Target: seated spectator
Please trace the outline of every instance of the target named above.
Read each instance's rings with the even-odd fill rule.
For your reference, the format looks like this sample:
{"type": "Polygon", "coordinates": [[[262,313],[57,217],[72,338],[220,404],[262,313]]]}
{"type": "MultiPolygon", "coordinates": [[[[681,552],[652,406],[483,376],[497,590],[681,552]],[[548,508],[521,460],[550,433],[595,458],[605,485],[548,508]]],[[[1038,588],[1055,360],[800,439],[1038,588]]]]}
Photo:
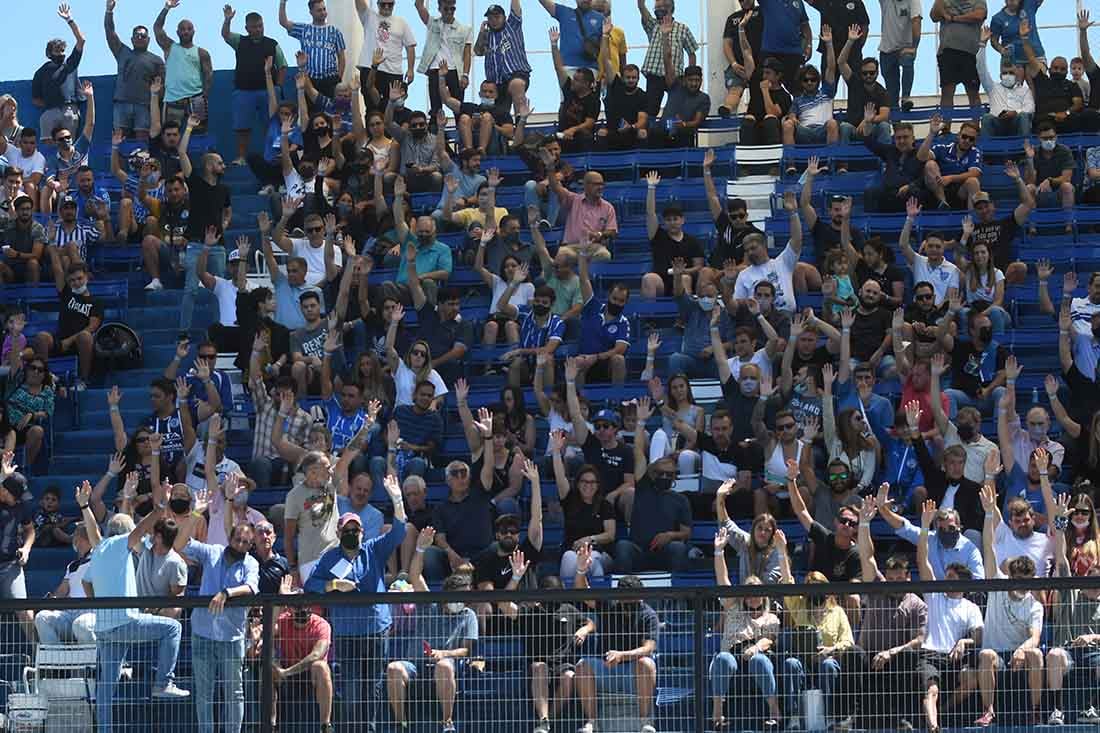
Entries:
{"type": "Polygon", "coordinates": [[[577,373],[581,383],[610,381],[621,385],[625,379],[626,369],[625,354],[630,344],[630,321],[623,313],[629,297],[629,289],[624,283],[616,283],[611,286],[605,305],[594,294],[589,273],[589,262],[592,257],[592,247],[584,247],[580,253],[580,270],[579,275],[584,306],[581,317],[582,323],[581,341],[578,348],[577,373]]]}
{"type": "MultiPolygon", "coordinates": [[[[827,64],[820,73],[811,63],[800,69],[798,80],[800,92],[792,101],[790,112],[782,121],[783,145],[806,144],[834,144],[840,140],[841,129],[839,123],[833,116],[833,106],[836,89],[836,63],[831,31],[822,35],[827,51],[827,64]]],[[[795,169],[791,167],[785,172],[789,175],[794,175],[795,169]]]]}
{"type": "Polygon", "coordinates": [[[962,123],[955,142],[933,142],[941,128],[942,120],[934,115],[930,123],[929,131],[917,153],[918,160],[924,161],[924,182],[930,203],[934,200],[939,209],[957,208],[960,202],[963,208],[971,208],[974,196],[981,190],[982,154],[976,143],[981,130],[971,121],[962,123]]]}
{"type": "Polygon", "coordinates": [[[562,431],[554,431],[550,436],[549,451],[551,455],[558,497],[562,507],[565,523],[559,576],[568,578],[575,576],[579,556],[585,547],[591,548],[589,571],[593,577],[603,577],[610,574],[612,558],[609,553],[616,536],[616,514],[602,487],[600,472],[591,465],[582,466],[571,483],[566,473],[564,457],[566,434],[562,431]]]}
{"type": "Polygon", "coordinates": [[[862,46],[857,46],[868,30],[858,25],[851,25],[848,30],[848,37],[837,58],[837,64],[840,76],[846,82],[849,92],[847,105],[846,124],[852,128],[859,128],[864,137],[872,136],[882,145],[889,145],[890,131],[891,98],[886,89],[877,81],[880,70],[878,60],[871,56],[859,59],[859,75],[857,80],[855,71],[849,63],[851,54],[862,50],[862,46]]]}
{"type": "Polygon", "coordinates": [[[44,269],[50,264],[45,261],[47,238],[45,228],[33,219],[35,207],[32,199],[24,194],[18,194],[10,205],[15,214],[15,218],[8,220],[4,229],[0,231],[0,252],[3,256],[3,260],[0,264],[0,281],[7,283],[37,284],[41,279],[44,269]]]}
{"type": "Polygon", "coordinates": [[[336,543],[338,536],[337,521],[335,505],[337,493],[331,470],[332,462],[327,454],[317,451],[310,451],[303,457],[298,467],[299,476],[295,475],[294,484],[285,500],[284,529],[286,557],[292,573],[297,573],[300,585],[308,580],[325,550],[336,543]]]}
{"type": "Polygon", "coordinates": [[[1030,38],[1031,21],[1023,18],[1020,23],[1021,44],[1027,61],[1026,72],[1035,95],[1035,125],[1047,119],[1052,121],[1058,133],[1094,132],[1100,129],[1100,114],[1094,109],[1086,109],[1081,87],[1068,78],[1069,64],[1065,57],[1057,56],[1051,60],[1048,67],[1045,61],[1039,57],[1032,45],[1030,38]]]}
{"type": "Polygon", "coordinates": [[[66,517],[59,511],[60,505],[60,488],[52,485],[44,489],[38,503],[38,508],[34,514],[33,520],[35,527],[35,547],[51,547],[72,544],[73,537],[65,531],[66,526],[74,524],[80,518],[66,517]]]}
{"type": "Polygon", "coordinates": [[[583,152],[591,148],[596,119],[599,115],[600,107],[600,98],[595,89],[595,75],[592,69],[582,66],[574,67],[571,76],[562,59],[562,53],[557,46],[560,34],[557,28],[551,28],[549,33],[551,53],[559,87],[562,91],[563,99],[559,108],[557,124],[564,152],[583,152]]]}
{"type": "MultiPolygon", "coordinates": [[[[765,698],[768,708],[768,716],[764,727],[778,729],[780,716],[775,670],[771,657],[780,632],[780,620],[770,607],[769,598],[762,596],[749,596],[742,598],[721,598],[725,614],[719,652],[710,663],[709,673],[713,698],[711,721],[716,730],[725,729],[724,702],[729,693],[731,678],[738,673],[740,662],[746,665],[746,672],[752,679],[758,693],[765,698]]],[[[721,526],[714,538],[714,562],[716,582],[719,586],[731,586],[725,559],[725,548],[730,538],[728,530],[721,526]]],[[[744,586],[761,585],[761,579],[751,574],[742,581],[744,586]]]]}
{"type": "MultiPolygon", "coordinates": [[[[453,718],[458,682],[465,667],[460,661],[472,657],[473,649],[479,638],[478,620],[474,610],[463,603],[452,602],[445,604],[435,604],[419,607],[411,617],[402,619],[404,628],[391,643],[390,660],[385,671],[387,696],[395,723],[402,727],[406,720],[405,703],[410,682],[431,675],[439,692],[437,696],[444,730],[455,731],[453,718]]],[[[409,581],[413,590],[423,593],[431,592],[423,576],[426,555],[439,536],[431,526],[420,530],[409,572],[409,581]]],[[[471,586],[470,576],[455,573],[448,575],[441,585],[444,592],[468,591],[471,586]]]]}
{"type": "MultiPolygon", "coordinates": [[[[799,199],[799,208],[806,225],[810,230],[814,240],[817,269],[801,262],[796,265],[794,277],[796,289],[800,291],[822,291],[822,273],[828,274],[825,267],[828,256],[834,253],[844,255],[846,262],[850,257],[849,246],[860,251],[863,247],[863,234],[850,226],[851,200],[845,196],[831,195],[826,197],[829,215],[827,220],[819,216],[813,202],[813,190],[815,177],[820,173],[818,156],[811,156],[807,163],[799,199]],[[845,235],[845,226],[849,227],[845,235]],[[848,245],[844,245],[847,237],[848,245]]],[[[846,298],[846,293],[834,293],[846,298]]]]}
{"type": "Polygon", "coordinates": [[[426,341],[420,340],[412,343],[403,358],[399,356],[394,347],[397,328],[404,316],[404,309],[398,304],[392,311],[385,345],[387,352],[387,367],[393,375],[395,387],[395,406],[412,404],[414,388],[420,382],[429,381],[435,388],[433,402],[439,403],[448,390],[438,372],[432,368],[432,357],[430,349],[426,341]]]}
{"type": "Polygon", "coordinates": [[[977,70],[989,102],[989,112],[981,116],[981,132],[983,137],[1027,137],[1032,133],[1035,110],[1035,98],[1027,81],[1026,64],[1016,64],[1010,56],[1001,56],[998,68],[1000,77],[995,80],[990,73],[986,59],[985,45],[988,40],[989,32],[983,28],[981,46],[977,54],[977,70]]]}
{"type": "Polygon", "coordinates": [[[738,272],[745,266],[744,239],[749,233],[765,234],[749,221],[746,201],[738,198],[720,198],[711,171],[715,158],[713,149],[707,149],[703,162],[704,187],[711,216],[714,222],[717,238],[706,267],[700,272],[700,279],[725,280],[734,281],[738,272]]]}
{"type": "Polygon", "coordinates": [[[668,369],[670,374],[683,374],[694,377],[712,374],[710,361],[714,356],[714,349],[709,331],[712,326],[717,329],[723,345],[730,341],[733,323],[718,297],[718,289],[713,281],[699,284],[699,295],[692,295],[684,289],[686,276],[682,275],[684,260],[676,260],[673,264],[673,290],[684,326],[684,334],[680,349],[668,357],[668,369]]]}
{"type": "Polygon", "coordinates": [[[496,190],[500,180],[498,172],[494,169],[489,172],[488,182],[480,184],[476,193],[477,205],[459,210],[454,210],[454,195],[458,188],[458,181],[452,176],[447,176],[442,209],[442,220],[464,229],[476,222],[488,231],[495,232],[499,229],[502,221],[509,211],[505,208],[496,206],[496,190]]]}
{"type": "Polygon", "coordinates": [[[403,91],[395,84],[389,91],[389,101],[386,107],[385,119],[388,133],[400,144],[400,171],[406,182],[406,188],[410,193],[433,192],[441,189],[443,183],[442,160],[438,151],[439,147],[445,145],[445,137],[439,137],[429,131],[428,119],[424,112],[416,110],[410,113],[407,130],[394,122],[395,93],[399,98],[403,91]]]}
{"type": "MultiPolygon", "coordinates": [[[[39,643],[46,644],[57,644],[73,641],[79,644],[95,643],[95,612],[82,609],[69,609],[65,610],[41,610],[34,615],[34,623],[39,643]]],[[[67,564],[63,578],[50,595],[55,598],[87,598],[82,581],[88,569],[92,550],[87,530],[84,525],[78,523],[73,534],[73,548],[77,555],[76,559],[67,564]]]]}
{"type": "MultiPolygon", "coordinates": [[[[871,488],[877,469],[877,457],[881,448],[862,410],[849,408],[835,414],[833,391],[836,373],[831,364],[826,364],[822,369],[823,394],[822,399],[822,422],[825,447],[828,453],[830,464],[839,463],[847,467],[857,492],[861,494],[871,488]]],[[[842,368],[842,375],[847,377],[847,369],[842,368]]]]}
{"type": "Polygon", "coordinates": [[[792,512],[809,535],[814,548],[810,569],[817,571],[823,576],[821,582],[829,581],[850,580],[858,576],[860,571],[856,539],[859,517],[858,509],[851,504],[840,505],[837,509],[832,531],[813,519],[796,484],[800,468],[797,462],[787,459],[787,480],[792,512]]]}
{"type": "MultiPolygon", "coordinates": [[[[394,407],[393,420],[387,432],[388,449],[393,457],[398,475],[404,478],[411,476],[422,476],[426,473],[439,449],[439,438],[442,434],[443,426],[442,416],[433,407],[435,388],[431,381],[421,381],[415,387],[413,400],[410,404],[394,407]]],[[[371,473],[374,480],[380,480],[385,472],[387,458],[377,456],[371,459],[371,473]]]]}
{"type": "MultiPolygon", "coordinates": [[[[918,159],[912,123],[900,122],[893,126],[892,144],[880,142],[869,127],[860,126],[860,134],[866,147],[883,161],[884,169],[879,183],[868,188],[864,191],[865,210],[875,213],[899,213],[905,211],[909,197],[922,195],[924,163],[918,159]]],[[[867,108],[864,121],[874,118],[874,110],[867,108]]]]}
{"type": "Polygon", "coordinates": [[[495,511],[492,501],[492,496],[483,479],[485,471],[474,473],[469,465],[461,461],[452,461],[445,469],[445,478],[449,491],[447,498],[435,506],[432,524],[436,529],[432,557],[424,559],[430,566],[431,575],[437,578],[447,576],[446,567],[448,563],[452,571],[469,562],[493,542],[493,516],[495,511]]]}
{"type": "Polygon", "coordinates": [[[576,258],[582,250],[590,249],[589,258],[599,261],[611,260],[610,246],[618,232],[617,214],[613,205],[603,197],[604,185],[603,175],[595,171],[588,171],[584,176],[584,193],[575,193],[565,188],[562,181],[556,176],[549,176],[550,189],[558,197],[561,207],[567,217],[559,251],[576,258]]]}
{"type": "MultiPolygon", "coordinates": [[[[437,224],[432,216],[417,216],[410,232],[410,223],[405,218],[405,186],[403,178],[398,178],[394,184],[393,216],[399,248],[389,254],[395,255],[397,274],[392,283],[386,283],[383,289],[384,296],[392,296],[406,304],[413,302],[408,280],[409,272],[416,271],[427,301],[435,303],[438,289],[444,285],[453,271],[453,261],[451,248],[437,239],[437,224]],[[410,269],[407,264],[411,255],[415,261],[415,269],[410,269]]],[[[446,196],[453,193],[448,185],[446,196]]]]}
{"type": "MultiPolygon", "coordinates": [[[[910,235],[913,224],[922,209],[915,198],[911,198],[907,205],[907,217],[899,238],[899,247],[905,260],[913,271],[913,278],[916,283],[926,283],[932,286],[933,293],[932,306],[939,307],[948,302],[957,302],[960,286],[960,273],[957,266],[944,258],[945,240],[940,232],[927,232],[920,248],[926,254],[919,254],[914,251],[910,243],[910,235]]],[[[916,286],[914,286],[914,301],[920,300],[916,294],[916,286]]]]}
{"type": "Polygon", "coordinates": [[[743,145],[776,145],[782,141],[781,122],[790,112],[793,102],[791,95],[784,88],[784,68],[781,61],[769,55],[764,61],[762,75],[757,88],[752,88],[747,110],[742,118],[741,141],[743,145]]]}
{"type": "MultiPolygon", "coordinates": [[[[280,694],[294,701],[305,698],[305,690],[310,689],[316,702],[322,729],[329,729],[333,696],[332,671],[328,662],[332,640],[332,632],[329,622],[306,605],[295,605],[290,609],[282,611],[276,620],[273,636],[276,647],[272,673],[274,679],[273,694],[274,709],[278,711],[278,701],[280,694]]],[[[276,592],[290,593],[290,577],[286,575],[276,592]]]]}
{"type": "Polygon", "coordinates": [[[951,339],[946,351],[951,355],[952,387],[945,392],[951,401],[953,413],[963,406],[976,406],[983,415],[992,415],[995,407],[1000,401],[1005,389],[1005,360],[1008,352],[993,339],[991,320],[984,313],[973,310],[968,315],[969,341],[951,339]]]}
{"type": "MultiPolygon", "coordinates": [[[[660,623],[657,613],[643,600],[617,603],[587,602],[587,607],[595,612],[596,638],[600,646],[601,656],[583,657],[577,664],[575,685],[585,722],[579,729],[580,733],[592,733],[598,716],[597,695],[601,691],[636,697],[643,731],[655,730],[651,720],[657,681],[657,670],[654,656],[658,647],[660,623]]],[[[587,589],[590,554],[587,545],[579,554],[574,588],[587,589]]],[[[643,587],[642,580],[635,575],[626,575],[618,580],[618,588],[635,589],[643,587]]]]}
{"type": "Polygon", "coordinates": [[[36,355],[26,360],[24,364],[8,375],[4,391],[3,450],[14,452],[21,445],[24,449],[24,462],[29,467],[35,467],[51,426],[55,408],[56,393],[54,380],[46,360],[36,355]]]}
{"type": "Polygon", "coordinates": [[[577,368],[576,361],[572,358],[567,361],[565,371],[567,404],[572,423],[572,440],[581,447],[586,463],[595,467],[600,473],[600,484],[608,494],[608,499],[616,505],[622,515],[627,519],[631,516],[633,493],[630,488],[635,482],[634,466],[630,463],[631,451],[619,435],[622,424],[621,416],[612,409],[599,410],[592,419],[594,431],[589,428],[588,421],[582,412],[576,386],[577,368]]]}
{"type": "MultiPolygon", "coordinates": [[[[46,167],[48,178],[60,182],[66,181],[73,176],[83,167],[87,167],[87,163],[95,126],[95,111],[94,88],[90,81],[84,80],[80,88],[86,103],[84,124],[79,137],[74,140],[74,133],[70,132],[67,125],[58,124],[48,131],[56,147],[55,152],[47,158],[46,167]]],[[[57,192],[54,187],[42,187],[41,211],[52,211],[52,202],[57,192]]],[[[9,142],[13,141],[17,136],[9,137],[9,142]]]]}
{"type": "MultiPolygon", "coordinates": [[[[1073,180],[1076,163],[1074,156],[1068,147],[1058,143],[1054,123],[1049,120],[1042,120],[1036,125],[1040,148],[1037,152],[1027,140],[1024,148],[1027,155],[1027,165],[1024,172],[1030,190],[1040,208],[1053,208],[1060,203],[1068,218],[1071,217],[1076,195],[1073,180]]],[[[1067,218],[1066,226],[1071,229],[1071,221],[1067,218]]]]}
{"type": "Polygon", "coordinates": [[[60,314],[56,334],[44,329],[35,336],[34,350],[42,358],[70,354],[75,351],[78,357],[78,372],[77,391],[83,390],[85,382],[90,376],[94,363],[93,335],[102,323],[104,310],[101,300],[90,295],[88,288],[90,270],[83,262],[76,262],[63,271],[58,253],[55,249],[50,252],[55,286],[58,292],[60,314]]]}
{"type": "MultiPolygon", "coordinates": [[[[16,144],[9,144],[4,136],[0,135],[0,154],[8,163],[4,179],[14,179],[13,170],[19,178],[14,193],[24,193],[33,199],[36,209],[40,198],[39,192],[46,170],[46,159],[38,147],[38,132],[33,127],[23,127],[16,144]]],[[[4,196],[8,200],[12,200],[15,196],[4,196]]]]}
{"type": "Polygon", "coordinates": [[[709,113],[711,104],[709,95],[702,90],[703,75],[701,67],[693,64],[684,68],[678,78],[672,65],[667,43],[668,37],[665,33],[664,55],[665,71],[664,84],[668,92],[668,99],[657,122],[654,138],[654,145],[673,148],[691,147],[696,145],[698,131],[709,113]]]}
{"type": "Polygon", "coordinates": [[[641,72],[636,64],[626,64],[617,70],[613,62],[609,44],[616,30],[622,33],[621,29],[613,28],[609,17],[605,20],[601,40],[600,58],[602,62],[601,74],[606,93],[604,100],[605,123],[596,132],[595,146],[599,150],[623,150],[644,146],[649,138],[649,117],[647,109],[646,91],[639,86],[641,72]]]}
{"type": "MultiPolygon", "coordinates": [[[[520,577],[509,580],[509,575],[513,573],[512,557],[516,553],[537,563],[542,555],[542,519],[540,486],[537,466],[529,460],[524,462],[523,474],[531,483],[532,496],[537,498],[531,505],[531,517],[527,530],[527,537],[520,543],[520,518],[517,514],[501,513],[494,522],[494,534],[497,539],[473,559],[474,569],[474,585],[477,590],[513,590],[520,586],[527,588],[536,587],[536,574],[523,572],[520,577]]],[[[486,604],[479,604],[483,619],[486,612],[491,613],[490,606],[486,604]]]]}
{"type": "Polygon", "coordinates": [[[656,189],[661,177],[655,170],[647,174],[646,222],[651,254],[652,271],[643,276],[641,288],[642,298],[653,299],[675,291],[690,294],[694,291],[694,282],[705,262],[705,254],[701,243],[693,236],[684,232],[685,215],[682,209],[675,205],[665,206],[661,216],[664,226],[658,223],[656,208],[656,189]],[[674,262],[680,261],[680,275],[673,276],[674,262]],[[678,277],[681,281],[674,285],[674,279],[678,277]]]}

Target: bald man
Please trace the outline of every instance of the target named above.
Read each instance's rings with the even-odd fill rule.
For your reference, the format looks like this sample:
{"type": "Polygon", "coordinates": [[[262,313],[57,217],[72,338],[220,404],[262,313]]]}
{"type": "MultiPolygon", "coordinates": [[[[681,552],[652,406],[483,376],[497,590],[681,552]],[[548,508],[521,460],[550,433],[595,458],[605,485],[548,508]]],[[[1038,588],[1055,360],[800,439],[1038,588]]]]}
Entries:
{"type": "Polygon", "coordinates": [[[587,243],[592,244],[591,259],[595,261],[607,261],[611,259],[610,246],[618,232],[617,216],[613,205],[602,197],[605,184],[603,176],[595,171],[588,171],[583,178],[583,193],[575,193],[565,188],[557,176],[552,175],[548,177],[552,193],[560,198],[562,212],[566,217],[560,251],[576,257],[578,246],[587,243]]]}
{"type": "Polygon", "coordinates": [[[158,15],[154,25],[155,39],[164,52],[165,60],[164,100],[165,104],[164,119],[181,122],[190,115],[195,115],[205,124],[207,113],[207,100],[213,79],[213,68],[209,51],[194,45],[195,27],[191,20],[183,19],[177,25],[178,42],[171,39],[165,31],[165,23],[168,13],[179,4],[181,0],[166,0],[164,7],[158,15]]]}

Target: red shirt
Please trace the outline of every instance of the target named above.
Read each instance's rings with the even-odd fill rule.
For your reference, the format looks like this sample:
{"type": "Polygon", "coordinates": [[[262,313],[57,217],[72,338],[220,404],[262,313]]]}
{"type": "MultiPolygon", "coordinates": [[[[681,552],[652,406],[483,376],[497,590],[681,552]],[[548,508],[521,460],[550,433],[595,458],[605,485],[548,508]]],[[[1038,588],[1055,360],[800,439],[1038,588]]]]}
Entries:
{"type": "Polygon", "coordinates": [[[285,667],[295,664],[312,652],[318,641],[324,640],[331,643],[331,629],[329,624],[323,617],[311,612],[308,623],[304,626],[294,624],[292,611],[286,610],[278,618],[275,642],[279,658],[285,667]]]}
{"type": "MultiPolygon", "coordinates": [[[[912,380],[909,376],[902,385],[901,406],[913,400],[919,403],[921,410],[921,414],[918,426],[921,432],[927,432],[933,429],[935,425],[931,409],[930,396],[930,390],[918,391],[912,386],[912,380]]],[[[941,391],[941,404],[944,415],[950,415],[950,403],[947,394],[941,391]]]]}

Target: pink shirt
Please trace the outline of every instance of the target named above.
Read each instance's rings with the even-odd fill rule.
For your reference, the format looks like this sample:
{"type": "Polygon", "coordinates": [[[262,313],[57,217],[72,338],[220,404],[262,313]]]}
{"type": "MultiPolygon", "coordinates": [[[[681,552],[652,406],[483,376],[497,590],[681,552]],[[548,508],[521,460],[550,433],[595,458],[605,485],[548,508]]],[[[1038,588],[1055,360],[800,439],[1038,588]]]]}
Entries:
{"type": "Polygon", "coordinates": [[[567,191],[562,196],[562,209],[567,216],[564,226],[562,242],[566,244],[578,244],[586,242],[588,233],[608,230],[618,232],[616,212],[611,203],[601,198],[595,203],[589,203],[582,193],[567,191]]]}

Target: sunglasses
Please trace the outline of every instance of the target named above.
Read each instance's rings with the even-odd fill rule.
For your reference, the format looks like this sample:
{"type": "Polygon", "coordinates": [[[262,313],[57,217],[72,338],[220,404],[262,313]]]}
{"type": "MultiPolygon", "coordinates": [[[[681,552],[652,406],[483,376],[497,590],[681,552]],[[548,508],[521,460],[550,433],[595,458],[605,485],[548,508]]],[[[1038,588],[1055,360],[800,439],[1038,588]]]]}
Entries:
{"type": "Polygon", "coordinates": [[[782,431],[793,429],[796,427],[797,423],[793,422],[785,424],[776,426],[777,430],[782,431]]]}
{"type": "Polygon", "coordinates": [[[323,227],[310,227],[306,229],[307,233],[318,233],[323,231],[323,227]]]}
{"type": "Polygon", "coordinates": [[[1075,509],[1070,514],[1074,516],[1078,515],[1087,516],[1091,516],[1092,513],[1091,510],[1085,509],[1075,509]]]}
{"type": "Polygon", "coordinates": [[[40,372],[47,372],[46,367],[39,365],[33,364],[26,367],[27,371],[40,372]]]}
{"type": "Polygon", "coordinates": [[[858,526],[858,520],[839,518],[838,517],[837,522],[842,525],[850,528],[858,526]]]}
{"type": "Polygon", "coordinates": [[[934,296],[931,294],[921,294],[919,295],[915,295],[914,298],[917,301],[922,301],[933,300],[934,296]]]}
{"type": "Polygon", "coordinates": [[[149,34],[146,32],[136,32],[132,34],[132,38],[137,39],[148,38],[149,34]]]}
{"type": "Polygon", "coordinates": [[[846,480],[850,477],[848,472],[841,472],[839,473],[829,473],[828,477],[830,481],[837,480],[846,480]]]}
{"type": "Polygon", "coordinates": [[[462,477],[468,475],[469,471],[465,468],[460,468],[458,469],[453,469],[447,473],[448,475],[454,477],[462,477]]]}
{"type": "Polygon", "coordinates": [[[421,349],[417,349],[410,352],[411,356],[418,356],[426,358],[427,356],[427,352],[421,349]]]}
{"type": "Polygon", "coordinates": [[[59,142],[64,142],[66,143],[71,141],[72,137],[68,135],[61,135],[63,136],[58,136],[54,139],[59,142]]]}
{"type": "Polygon", "coordinates": [[[966,135],[959,133],[959,139],[964,141],[973,142],[976,140],[976,136],[972,135],[966,135]]]}

